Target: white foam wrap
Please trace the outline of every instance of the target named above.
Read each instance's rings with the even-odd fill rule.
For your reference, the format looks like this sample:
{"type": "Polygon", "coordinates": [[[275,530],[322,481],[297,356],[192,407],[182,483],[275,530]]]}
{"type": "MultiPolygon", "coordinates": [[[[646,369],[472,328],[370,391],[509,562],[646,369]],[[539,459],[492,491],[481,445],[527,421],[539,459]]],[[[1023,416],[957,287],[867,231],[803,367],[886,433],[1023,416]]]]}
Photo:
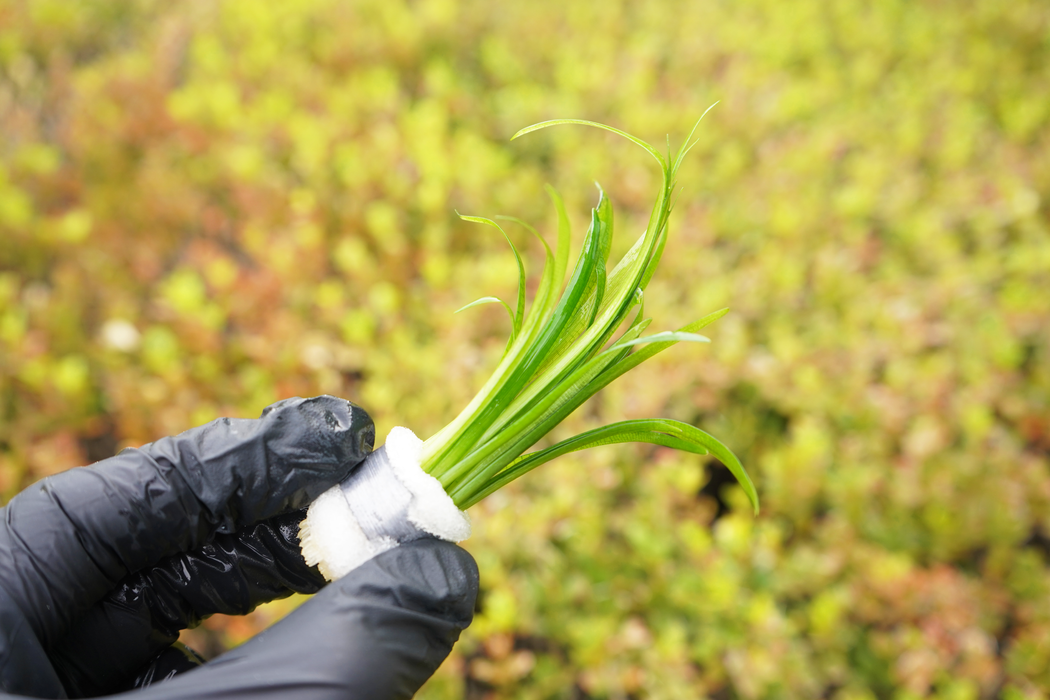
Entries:
{"type": "Polygon", "coordinates": [[[341,483],[325,492],[312,503],[300,528],[301,552],[309,565],[316,565],[328,581],[340,578],[378,554],[406,542],[430,535],[447,541],[460,542],[470,537],[471,528],[468,516],[457,508],[438,481],[421,469],[422,441],[406,428],[396,426],[389,433],[385,444],[374,452],[341,483]]]}

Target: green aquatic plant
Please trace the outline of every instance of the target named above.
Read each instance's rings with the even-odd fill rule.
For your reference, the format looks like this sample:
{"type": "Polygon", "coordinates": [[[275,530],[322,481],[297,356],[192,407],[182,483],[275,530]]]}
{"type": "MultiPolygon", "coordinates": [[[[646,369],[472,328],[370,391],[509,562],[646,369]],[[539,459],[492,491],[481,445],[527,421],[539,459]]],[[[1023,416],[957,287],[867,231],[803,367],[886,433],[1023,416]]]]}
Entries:
{"type": "Polygon", "coordinates": [[[569,124],[589,125],[619,134],[646,150],[661,165],[662,183],[645,231],[610,272],[608,266],[614,227],[613,207],[602,190],[578,258],[567,282],[571,228],[562,199],[552,187],[547,190],[557,213],[558,231],[554,252],[535,230],[524,224],[543,244],[546,261],[529,312],[525,313],[526,272],[520,254],[499,223],[490,219],[463,215],[461,219],[500,229],[510,245],[518,266],[517,300],[514,307],[495,297],[485,297],[459,309],[496,301],[507,309],[513,327],[503,356],[490,378],[459,416],[423,444],[422,469],[437,478],[459,508],[466,509],[508,483],[560,455],[594,446],[628,442],[644,442],[717,457],[735,475],[757,513],[759,500],[753,484],[737,457],[717,439],[690,424],[663,418],[624,421],[591,430],[535,452],[525,453],[591,396],[618,377],[678,342],[710,342],[697,332],[728,312],[723,308],[677,330],[642,336],[651,321],[644,313],[644,291],[656,271],[666,244],[677,172],[691,147],[698,122],[674,157],[619,129],[586,120],[560,119],[536,124],[518,131],[511,140],[548,127],[569,124]]]}

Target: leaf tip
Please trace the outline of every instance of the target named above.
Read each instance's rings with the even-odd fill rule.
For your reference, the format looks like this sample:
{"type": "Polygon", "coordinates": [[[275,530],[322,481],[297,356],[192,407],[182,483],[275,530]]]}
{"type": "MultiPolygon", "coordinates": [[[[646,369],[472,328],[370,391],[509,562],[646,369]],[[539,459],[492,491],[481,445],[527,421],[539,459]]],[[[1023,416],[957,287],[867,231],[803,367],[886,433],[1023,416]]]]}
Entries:
{"type": "Polygon", "coordinates": [[[753,516],[758,517],[760,514],[760,505],[759,498],[752,483],[750,490],[745,489],[747,497],[753,508],[753,516]]]}
{"type": "Polygon", "coordinates": [[[550,123],[548,122],[541,122],[539,123],[530,125],[518,130],[509,140],[513,141],[520,137],[539,129],[550,123]]]}

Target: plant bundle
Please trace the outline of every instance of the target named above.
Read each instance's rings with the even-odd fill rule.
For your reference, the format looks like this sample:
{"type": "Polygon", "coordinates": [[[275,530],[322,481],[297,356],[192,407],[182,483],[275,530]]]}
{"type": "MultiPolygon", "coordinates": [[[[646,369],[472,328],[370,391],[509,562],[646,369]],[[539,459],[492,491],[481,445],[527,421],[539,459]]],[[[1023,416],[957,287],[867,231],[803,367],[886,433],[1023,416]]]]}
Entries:
{"type": "Polygon", "coordinates": [[[560,118],[521,129],[512,139],[562,123],[589,125],[617,133],[645,149],[661,165],[662,183],[645,231],[610,271],[609,258],[614,227],[613,205],[601,190],[578,258],[567,281],[571,226],[562,200],[553,188],[547,188],[559,221],[554,251],[535,230],[522,222],[540,241],[545,251],[545,264],[528,314],[525,310],[525,270],[520,253],[497,221],[468,215],[460,218],[499,229],[510,245],[519,269],[516,306],[485,296],[460,310],[491,301],[504,305],[511,318],[511,332],[501,361],[477,395],[451,423],[423,443],[404,428],[393,430],[386,443],[341,485],[323,494],[312,506],[302,529],[304,557],[334,579],[382,550],[427,533],[457,542],[469,536],[469,523],[461,512],[531,470],[561,455],[595,446],[629,442],[643,442],[716,457],[734,474],[757,513],[758,499],[754,486],[737,457],[717,439],[690,424],[664,418],[622,421],[591,430],[533,452],[526,452],[591,396],[618,377],[678,342],[710,342],[697,332],[728,312],[723,308],[677,330],[642,336],[652,320],[644,315],[644,293],[664,253],[677,173],[690,148],[699,121],[673,159],[641,140],[618,129],[590,121],[560,118]]]}

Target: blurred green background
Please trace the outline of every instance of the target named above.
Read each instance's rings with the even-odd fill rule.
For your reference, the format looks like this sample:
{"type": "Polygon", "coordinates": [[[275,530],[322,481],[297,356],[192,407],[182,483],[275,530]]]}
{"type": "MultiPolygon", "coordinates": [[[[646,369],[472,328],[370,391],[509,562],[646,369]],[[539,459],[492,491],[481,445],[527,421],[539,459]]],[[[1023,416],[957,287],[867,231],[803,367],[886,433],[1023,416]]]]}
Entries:
{"type": "MultiPolygon", "coordinates": [[[[655,329],[672,328],[726,305],[733,311],[709,329],[712,345],[676,347],[612,386],[571,418],[563,434],[626,418],[664,416],[697,423],[735,449],[757,482],[764,510],[754,519],[724,470],[693,456],[627,445],[564,457],[472,509],[476,535],[466,544],[481,566],[483,591],[476,620],[421,698],[820,698],[1043,698],[1050,688],[1050,6],[1037,0],[720,0],[491,3],[471,0],[374,0],[281,2],[0,0],[0,487],[5,501],[34,480],[224,415],[253,416],[279,397],[331,393],[354,399],[373,413],[381,436],[400,423],[427,437],[458,413],[496,364],[509,326],[500,308],[451,312],[481,295],[513,296],[516,267],[502,240],[453,213],[519,215],[552,237],[553,215],[541,186],[549,181],[565,194],[579,242],[600,181],[618,210],[617,255],[642,231],[659,181],[644,152],[603,132],[568,126],[508,143],[518,128],[550,117],[588,117],[676,147],[700,112],[717,101],[685,166],[665,260],[646,296],[655,329]]],[[[214,618],[184,637],[210,656],[247,638],[296,604],[285,600],[245,618],[214,618]]],[[[517,229],[535,277],[541,250],[517,229]]]]}

